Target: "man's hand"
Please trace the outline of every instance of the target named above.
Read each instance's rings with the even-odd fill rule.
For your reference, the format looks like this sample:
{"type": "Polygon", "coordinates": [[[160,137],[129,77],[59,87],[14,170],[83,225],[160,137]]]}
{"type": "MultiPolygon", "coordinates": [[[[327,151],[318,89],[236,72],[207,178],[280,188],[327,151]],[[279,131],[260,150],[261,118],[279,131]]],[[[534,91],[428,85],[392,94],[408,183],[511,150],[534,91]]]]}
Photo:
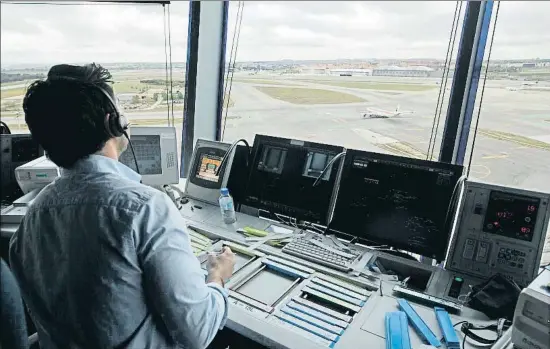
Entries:
{"type": "Polygon", "coordinates": [[[221,254],[217,255],[208,255],[208,264],[209,268],[207,282],[214,282],[218,283],[222,286],[224,286],[224,281],[230,278],[233,274],[233,270],[235,263],[235,256],[229,247],[225,246],[223,249],[221,254]]]}

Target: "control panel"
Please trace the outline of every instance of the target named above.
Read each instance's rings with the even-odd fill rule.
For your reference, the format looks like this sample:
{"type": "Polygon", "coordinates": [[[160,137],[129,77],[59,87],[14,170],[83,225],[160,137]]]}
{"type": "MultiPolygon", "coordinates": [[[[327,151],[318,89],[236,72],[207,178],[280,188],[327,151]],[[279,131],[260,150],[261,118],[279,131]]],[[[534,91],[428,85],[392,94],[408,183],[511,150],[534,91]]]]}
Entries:
{"type": "Polygon", "coordinates": [[[548,228],[550,194],[499,186],[467,180],[465,184],[459,207],[458,214],[446,264],[446,269],[486,279],[497,273],[503,274],[522,286],[526,286],[536,276],[536,272],[539,266],[544,241],[548,228]]]}

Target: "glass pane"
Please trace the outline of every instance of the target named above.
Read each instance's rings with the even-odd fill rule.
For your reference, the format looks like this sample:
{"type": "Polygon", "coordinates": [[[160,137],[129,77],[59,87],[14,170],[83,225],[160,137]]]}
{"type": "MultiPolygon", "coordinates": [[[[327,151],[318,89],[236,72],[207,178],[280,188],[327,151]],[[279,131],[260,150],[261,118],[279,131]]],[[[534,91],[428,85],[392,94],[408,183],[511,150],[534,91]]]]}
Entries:
{"type": "MultiPolygon", "coordinates": [[[[230,2],[226,62],[236,50],[235,65],[226,80],[231,89],[226,90],[223,141],[245,138],[251,141],[257,133],[342,145],[346,147],[426,159],[440,90],[446,81],[442,79],[456,2],[390,2],[382,1],[354,2],[337,1],[319,2],[314,6],[309,2],[279,2],[245,1],[240,32],[235,30],[239,3],[230,2]]],[[[449,78],[444,98],[443,116],[439,121],[443,125],[451,83],[449,78]]],[[[460,16],[458,35],[459,39],[462,20],[460,16]]],[[[458,39],[453,44],[455,56],[458,39]]],[[[438,135],[444,129],[440,125],[438,135]]]]}
{"type": "MultiPolygon", "coordinates": [[[[474,147],[470,176],[481,180],[504,185],[550,192],[550,23],[547,18],[550,11],[550,2],[502,1],[500,7],[483,100],[481,105],[478,132],[474,147]]],[[[547,242],[543,256],[543,263],[550,263],[550,242],[547,242]]],[[[472,148],[473,130],[470,134],[468,153],[465,162],[469,162],[469,155],[472,148]]],[[[479,107],[481,95],[482,80],[476,100],[479,107]]],[[[472,126],[474,126],[479,108],[476,107],[472,126]]],[[[487,61],[489,42],[484,56],[487,61]]],[[[491,29],[494,25],[494,14],[491,29]]]]}
{"type": "Polygon", "coordinates": [[[174,106],[173,120],[180,138],[183,115],[183,103],[185,68],[185,61],[187,53],[187,28],[189,2],[179,1],[170,5],[171,31],[165,30],[166,18],[163,6],[156,4],[136,4],[88,3],[27,4],[1,3],[1,60],[2,64],[1,87],[1,116],[14,132],[28,132],[21,106],[26,86],[35,79],[43,78],[52,65],[63,63],[80,64],[95,62],[109,69],[113,76],[115,92],[121,106],[133,126],[164,126],[172,122],[172,113],[167,110],[174,106]],[[172,72],[166,68],[170,53],[165,44],[165,33],[171,37],[172,72]]]}

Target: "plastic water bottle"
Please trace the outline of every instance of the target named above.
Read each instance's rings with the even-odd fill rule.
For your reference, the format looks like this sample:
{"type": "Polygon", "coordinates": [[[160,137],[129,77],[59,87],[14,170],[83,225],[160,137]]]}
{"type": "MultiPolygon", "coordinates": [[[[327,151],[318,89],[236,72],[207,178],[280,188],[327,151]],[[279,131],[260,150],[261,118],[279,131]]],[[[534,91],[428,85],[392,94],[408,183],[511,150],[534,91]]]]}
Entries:
{"type": "Polygon", "coordinates": [[[231,224],[236,222],[236,217],[233,199],[230,195],[227,188],[221,188],[221,195],[219,199],[219,203],[223,220],[225,224],[231,224]]]}

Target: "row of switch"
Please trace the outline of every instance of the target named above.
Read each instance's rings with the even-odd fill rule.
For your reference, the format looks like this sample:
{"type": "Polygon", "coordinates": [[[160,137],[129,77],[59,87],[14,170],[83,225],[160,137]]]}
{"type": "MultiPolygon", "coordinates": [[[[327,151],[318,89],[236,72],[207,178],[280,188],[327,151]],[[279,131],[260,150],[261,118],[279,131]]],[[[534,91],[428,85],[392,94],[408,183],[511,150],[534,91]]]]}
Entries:
{"type": "Polygon", "coordinates": [[[487,260],[489,253],[490,246],[489,242],[474,240],[476,239],[467,238],[465,242],[462,257],[465,259],[473,260],[475,255],[475,261],[483,263],[487,262],[487,260]],[[475,253],[477,245],[477,254],[475,253]]]}

